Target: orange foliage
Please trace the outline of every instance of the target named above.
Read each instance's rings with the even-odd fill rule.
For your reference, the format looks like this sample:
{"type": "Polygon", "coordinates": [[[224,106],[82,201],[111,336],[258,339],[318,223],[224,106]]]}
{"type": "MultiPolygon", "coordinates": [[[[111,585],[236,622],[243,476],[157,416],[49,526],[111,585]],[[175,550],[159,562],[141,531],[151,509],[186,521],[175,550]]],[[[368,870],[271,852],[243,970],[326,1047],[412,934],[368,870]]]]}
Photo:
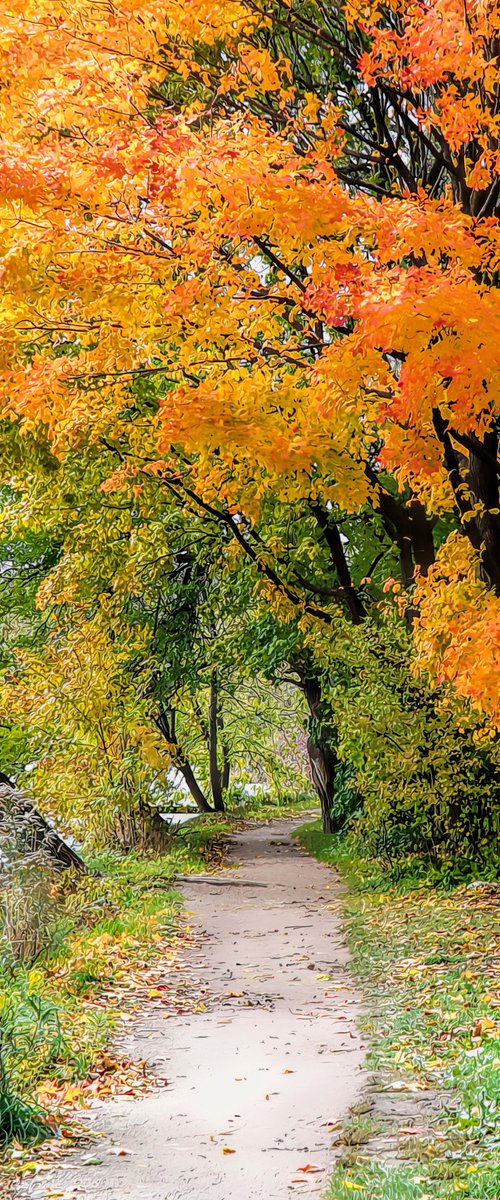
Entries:
{"type": "MultiPolygon", "coordinates": [[[[346,0],[345,19],[363,33],[368,47],[359,60],[359,84],[397,89],[408,125],[439,147],[456,183],[433,193],[416,179],[387,194],[345,187],[340,166],[350,152],[342,108],[333,99],[295,92],[292,65],[255,41],[254,33],[273,16],[259,17],[245,0],[140,0],[120,0],[105,6],[90,0],[9,0],[0,17],[1,76],[0,224],[3,231],[0,410],[30,433],[41,429],[61,458],[69,445],[120,427],[123,403],[137,377],[151,378],[159,406],[146,431],[151,471],[161,472],[175,443],[196,454],[200,491],[255,514],[269,486],[291,499],[317,494],[351,512],[379,503],[378,469],[392,473],[402,494],[421,499],[432,516],[456,509],[467,537],[484,498],[455,488],[444,437],[455,452],[490,433],[499,393],[500,310],[492,283],[500,265],[499,220],[464,200],[471,188],[486,189],[498,171],[498,60],[492,51],[499,25],[498,10],[489,0],[430,0],[429,4],[346,0]],[[173,74],[188,99],[161,102],[161,87],[173,74]],[[211,68],[197,53],[198,44],[227,50],[211,68]],[[252,101],[264,95],[280,115],[274,123],[252,101]],[[218,101],[213,116],[203,89],[218,101]]],[[[472,560],[457,566],[456,539],[446,541],[435,568],[417,587],[422,614],[418,635],[420,662],[489,709],[495,706],[486,678],[471,672],[466,646],[492,646],[498,634],[495,601],[474,575],[472,560]],[[448,634],[442,623],[443,588],[450,606],[448,634]]],[[[388,144],[376,151],[380,158],[398,156],[388,144]]]]}
{"type": "Polygon", "coordinates": [[[478,576],[477,562],[469,544],[459,534],[453,534],[442,547],[426,579],[419,580],[414,597],[420,611],[414,633],[417,652],[416,667],[427,672],[437,682],[450,681],[462,697],[473,701],[474,707],[489,715],[493,730],[500,728],[500,698],[498,684],[500,673],[500,599],[491,592],[478,576]]]}

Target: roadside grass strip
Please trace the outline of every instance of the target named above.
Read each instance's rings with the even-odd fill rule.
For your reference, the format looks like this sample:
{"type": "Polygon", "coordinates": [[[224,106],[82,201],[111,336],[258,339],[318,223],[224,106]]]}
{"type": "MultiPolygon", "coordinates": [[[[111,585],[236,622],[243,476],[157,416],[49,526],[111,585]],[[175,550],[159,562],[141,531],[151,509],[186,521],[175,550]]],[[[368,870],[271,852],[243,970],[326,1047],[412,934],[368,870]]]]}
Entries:
{"type": "MultiPolygon", "coordinates": [[[[396,871],[353,857],[345,843],[323,835],[317,826],[307,825],[297,832],[300,842],[311,854],[339,869],[346,885],[343,912],[353,969],[364,998],[362,1030],[369,1047],[367,1068],[373,1073],[373,1114],[377,1117],[377,1097],[383,1096],[383,1120],[390,1137],[360,1137],[358,1147],[351,1131],[327,1192],[328,1200],[450,1200],[455,1196],[473,1200],[500,1200],[500,887],[491,881],[443,882],[436,873],[412,875],[411,867],[396,871]],[[431,1121],[421,1121],[418,1115],[429,1097],[433,1100],[431,1121]],[[402,1100],[412,1117],[397,1121],[402,1100]],[[391,1095],[395,1099],[391,1121],[391,1095]]],[[[365,1118],[353,1116],[353,1128],[365,1118]]]]}

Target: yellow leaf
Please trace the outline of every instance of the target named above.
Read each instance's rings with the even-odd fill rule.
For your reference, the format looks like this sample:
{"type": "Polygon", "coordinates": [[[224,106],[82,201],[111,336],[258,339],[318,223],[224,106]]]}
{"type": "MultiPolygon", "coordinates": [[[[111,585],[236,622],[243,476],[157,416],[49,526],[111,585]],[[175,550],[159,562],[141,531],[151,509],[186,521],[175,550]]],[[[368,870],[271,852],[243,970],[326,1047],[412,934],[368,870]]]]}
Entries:
{"type": "Polygon", "coordinates": [[[495,1022],[489,1017],[486,1016],[479,1019],[473,1030],[472,1035],[474,1037],[480,1037],[486,1032],[493,1030],[495,1027],[495,1022]]]}

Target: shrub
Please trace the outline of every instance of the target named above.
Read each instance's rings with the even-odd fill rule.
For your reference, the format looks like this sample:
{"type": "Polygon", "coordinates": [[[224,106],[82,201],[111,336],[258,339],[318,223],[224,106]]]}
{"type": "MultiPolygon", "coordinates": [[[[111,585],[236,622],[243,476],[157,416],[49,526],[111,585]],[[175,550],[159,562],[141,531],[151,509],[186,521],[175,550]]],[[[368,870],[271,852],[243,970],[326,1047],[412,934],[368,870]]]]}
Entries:
{"type": "Polygon", "coordinates": [[[61,1037],[59,1022],[54,1006],[40,996],[10,997],[5,994],[0,999],[0,1145],[5,1145],[14,1138],[24,1143],[37,1140],[50,1133],[46,1118],[41,1108],[34,1101],[25,1099],[29,1078],[34,1079],[33,1063],[37,1066],[36,1075],[40,1069],[40,1064],[48,1066],[59,1053],[61,1037]]]}
{"type": "Polygon", "coordinates": [[[335,801],[351,823],[357,817],[355,827],[369,852],[389,860],[411,853],[423,853],[436,860],[465,855],[478,861],[488,859],[498,836],[500,812],[500,739],[491,738],[489,729],[446,684],[432,689],[424,678],[413,673],[409,634],[387,614],[369,640],[352,633],[341,657],[331,662],[325,686],[338,739],[336,751],[348,770],[335,801]],[[362,805],[356,802],[349,790],[362,796],[362,805]]]}

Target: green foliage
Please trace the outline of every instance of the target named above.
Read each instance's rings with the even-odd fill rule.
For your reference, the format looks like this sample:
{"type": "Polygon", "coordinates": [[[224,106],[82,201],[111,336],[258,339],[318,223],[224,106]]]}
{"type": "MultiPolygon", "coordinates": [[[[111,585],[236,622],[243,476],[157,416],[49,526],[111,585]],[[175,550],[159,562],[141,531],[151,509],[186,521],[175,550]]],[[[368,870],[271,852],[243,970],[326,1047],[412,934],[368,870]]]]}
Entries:
{"type": "Polygon", "coordinates": [[[83,458],[70,453],[61,464],[32,476],[29,496],[5,492],[3,522],[4,684],[1,697],[0,758],[55,820],[95,848],[106,838],[131,846],[147,840],[147,808],[170,807],[172,768],[187,759],[208,801],[211,791],[209,710],[211,681],[217,679],[218,766],[227,758],[233,778],[284,788],[290,773],[305,784],[304,752],[295,753],[296,732],[302,720],[297,689],[278,688],[275,667],[283,665],[286,646],[279,622],[274,621],[278,647],[272,671],[264,654],[262,672],[249,650],[259,611],[254,579],[246,565],[233,561],[223,530],[189,514],[150,478],[142,484],[140,500],[133,491],[116,501],[104,498],[100,487],[114,464],[113,455],[89,446],[83,458]],[[170,740],[158,718],[167,712],[174,737],[170,740]],[[28,570],[30,587],[22,588],[28,570]]]}
{"type": "Polygon", "coordinates": [[[236,784],[230,791],[227,797],[226,809],[228,814],[246,818],[251,817],[264,820],[273,819],[295,812],[299,814],[305,810],[317,809],[317,796],[311,787],[299,788],[293,792],[285,790],[256,788],[250,796],[244,786],[236,784]]]}
{"type": "Polygon", "coordinates": [[[334,791],[331,807],[331,812],[334,828],[339,831],[350,826],[360,815],[363,805],[363,799],[358,787],[354,769],[349,762],[339,759],[335,768],[334,791]]]}
{"type": "Polygon", "coordinates": [[[464,1200],[497,1200],[500,1193],[500,1168],[495,1166],[475,1169],[464,1180],[460,1180],[450,1193],[448,1182],[441,1185],[434,1180],[430,1184],[428,1178],[424,1179],[418,1169],[405,1167],[395,1168],[386,1168],[373,1164],[356,1171],[350,1172],[345,1178],[341,1170],[337,1172],[326,1194],[325,1200],[372,1200],[449,1200],[453,1197],[464,1197],[464,1200]]]}
{"type": "Polygon", "coordinates": [[[423,679],[413,674],[409,637],[397,613],[387,609],[372,630],[353,631],[333,650],[324,674],[324,687],[338,736],[337,752],[348,768],[350,784],[363,803],[352,804],[352,816],[360,815],[355,827],[362,847],[388,864],[413,853],[438,863],[465,858],[487,862],[500,830],[500,744],[458,698],[444,688],[430,690],[423,679]]]}
{"type": "Polygon", "coordinates": [[[25,989],[17,989],[10,996],[5,993],[0,997],[0,1146],[4,1146],[13,1139],[26,1143],[38,1140],[49,1133],[49,1127],[42,1109],[30,1096],[29,1089],[34,1082],[38,1071],[47,1069],[60,1054],[62,1041],[58,1016],[54,1005],[43,997],[30,995],[25,989]]]}

